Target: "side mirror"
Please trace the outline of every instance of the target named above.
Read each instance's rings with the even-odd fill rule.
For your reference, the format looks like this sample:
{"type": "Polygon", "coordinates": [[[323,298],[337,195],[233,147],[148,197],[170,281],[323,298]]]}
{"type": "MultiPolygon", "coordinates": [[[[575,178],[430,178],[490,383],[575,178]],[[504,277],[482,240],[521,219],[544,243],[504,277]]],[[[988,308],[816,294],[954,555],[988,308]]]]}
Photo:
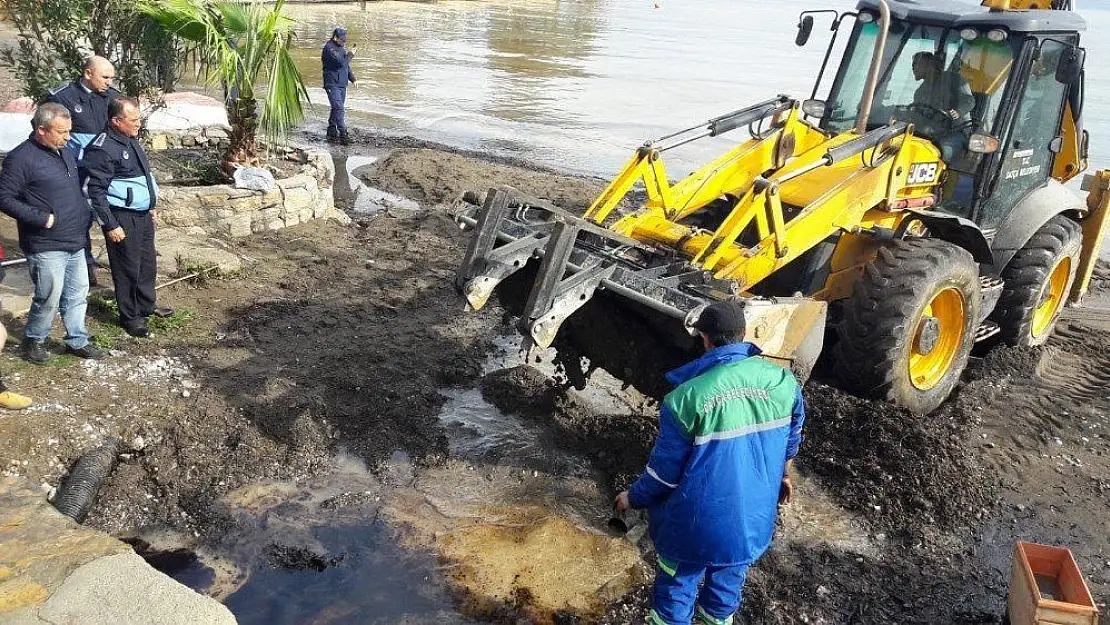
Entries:
{"type": "Polygon", "coordinates": [[[821,100],[813,99],[808,99],[803,102],[801,108],[804,114],[808,116],[820,119],[824,117],[827,109],[826,102],[821,100]]]}
{"type": "Polygon", "coordinates": [[[814,24],[814,19],[812,15],[806,15],[800,19],[798,26],[798,32],[795,41],[796,45],[800,47],[806,44],[812,32],[814,24]]]}
{"type": "Polygon", "coordinates": [[[1066,85],[1070,85],[1079,80],[1083,67],[1085,51],[1073,46],[1067,49],[1061,56],[1055,72],[1055,80],[1060,83],[1066,85]]]}

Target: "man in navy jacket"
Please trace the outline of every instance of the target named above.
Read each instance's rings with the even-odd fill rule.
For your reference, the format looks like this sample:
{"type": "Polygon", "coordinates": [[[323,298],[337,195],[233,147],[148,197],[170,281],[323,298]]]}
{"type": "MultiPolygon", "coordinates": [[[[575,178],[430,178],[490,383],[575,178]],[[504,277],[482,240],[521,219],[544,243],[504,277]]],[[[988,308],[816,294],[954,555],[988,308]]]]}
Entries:
{"type": "Polygon", "coordinates": [[[350,140],[346,126],[344,110],[347,84],[357,82],[350,65],[353,54],[345,48],[347,33],[346,28],[335,28],[331,38],[322,48],[323,87],[329,99],[330,111],[327,133],[328,142],[338,142],[348,146],[350,140]]]}
{"type": "MultiPolygon", "coordinates": [[[[115,69],[108,59],[98,56],[91,56],[86,59],[81,77],[71,82],[64,83],[49,93],[46,101],[63,105],[70,111],[72,122],[72,130],[66,147],[72,151],[76,160],[80,162],[86,146],[99,134],[104,131],[108,118],[108,101],[120,93],[110,85],[115,77],[115,69]]],[[[86,253],[90,287],[98,286],[95,269],[96,262],[91,252],[91,239],[87,242],[86,253]]]]}
{"type": "Polygon", "coordinates": [[[77,165],[71,152],[65,149],[72,125],[70,113],[63,105],[47,103],[39,107],[33,115],[31,136],[8,154],[0,171],[0,211],[16,219],[21,249],[25,255],[34,287],[32,303],[24,333],[24,357],[32,363],[45,364],[50,356],[43,344],[50,332],[54,316],[60,311],[66,331],[65,343],[68,352],[84,358],[101,358],[103,353],[91,344],[85,325],[88,285],[84,251],[91,222],[91,214],[81,186],[77,165]]]}
{"type": "Polygon", "coordinates": [[[104,230],[121,325],[132,336],[143,337],[148,335],[146,320],[151,315],[164,317],[174,314],[170,308],[156,308],[155,291],[156,269],[155,232],[152,213],[156,205],[158,188],[150,169],[144,149],[137,139],[141,124],[138,101],[127,97],[117,97],[110,101],[108,127],[89,144],[82,163],[89,200],[104,230]]]}

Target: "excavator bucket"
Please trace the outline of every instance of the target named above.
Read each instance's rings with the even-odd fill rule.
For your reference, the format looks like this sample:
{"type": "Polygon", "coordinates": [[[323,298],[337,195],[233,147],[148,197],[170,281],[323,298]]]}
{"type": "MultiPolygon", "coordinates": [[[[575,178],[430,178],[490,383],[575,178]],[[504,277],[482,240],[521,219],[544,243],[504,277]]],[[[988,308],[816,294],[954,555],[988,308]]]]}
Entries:
{"type": "Polygon", "coordinates": [[[662,394],[662,373],[696,355],[699,348],[691,328],[702,308],[713,302],[732,298],[743,303],[747,322],[747,339],[760,346],[766,357],[789,367],[804,382],[822,349],[827,304],[803,297],[770,298],[750,297],[737,293],[734,281],[716,279],[670,250],[645,244],[583,219],[547,202],[504,187],[490,189],[482,206],[467,205],[457,216],[458,223],[475,231],[456,277],[456,285],[470,309],[481,309],[497,291],[501,305],[519,318],[518,326],[527,348],[555,347],[578,360],[584,356],[592,367],[600,367],[652,396],[662,394]]]}

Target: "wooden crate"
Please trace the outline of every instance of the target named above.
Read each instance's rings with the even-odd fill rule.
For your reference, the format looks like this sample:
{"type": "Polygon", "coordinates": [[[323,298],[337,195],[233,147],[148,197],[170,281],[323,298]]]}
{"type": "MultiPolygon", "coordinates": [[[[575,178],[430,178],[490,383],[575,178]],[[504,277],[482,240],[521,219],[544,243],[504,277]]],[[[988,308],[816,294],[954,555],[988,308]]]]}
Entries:
{"type": "Polygon", "coordinates": [[[1008,606],[1010,625],[1097,625],[1099,614],[1086,583],[1072,554],[1069,549],[1019,541],[1016,546],[1012,566],[1008,606]]]}

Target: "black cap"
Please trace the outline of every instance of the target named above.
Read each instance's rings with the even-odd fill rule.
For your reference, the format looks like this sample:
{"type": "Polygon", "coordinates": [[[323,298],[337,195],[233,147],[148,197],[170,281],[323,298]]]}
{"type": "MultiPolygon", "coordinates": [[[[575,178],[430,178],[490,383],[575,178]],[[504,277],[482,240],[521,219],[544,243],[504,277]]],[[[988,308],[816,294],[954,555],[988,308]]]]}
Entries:
{"type": "Polygon", "coordinates": [[[746,327],[744,316],[743,307],[739,302],[732,300],[727,300],[713,303],[703,310],[694,324],[694,328],[713,337],[723,336],[741,339],[746,327]]]}

